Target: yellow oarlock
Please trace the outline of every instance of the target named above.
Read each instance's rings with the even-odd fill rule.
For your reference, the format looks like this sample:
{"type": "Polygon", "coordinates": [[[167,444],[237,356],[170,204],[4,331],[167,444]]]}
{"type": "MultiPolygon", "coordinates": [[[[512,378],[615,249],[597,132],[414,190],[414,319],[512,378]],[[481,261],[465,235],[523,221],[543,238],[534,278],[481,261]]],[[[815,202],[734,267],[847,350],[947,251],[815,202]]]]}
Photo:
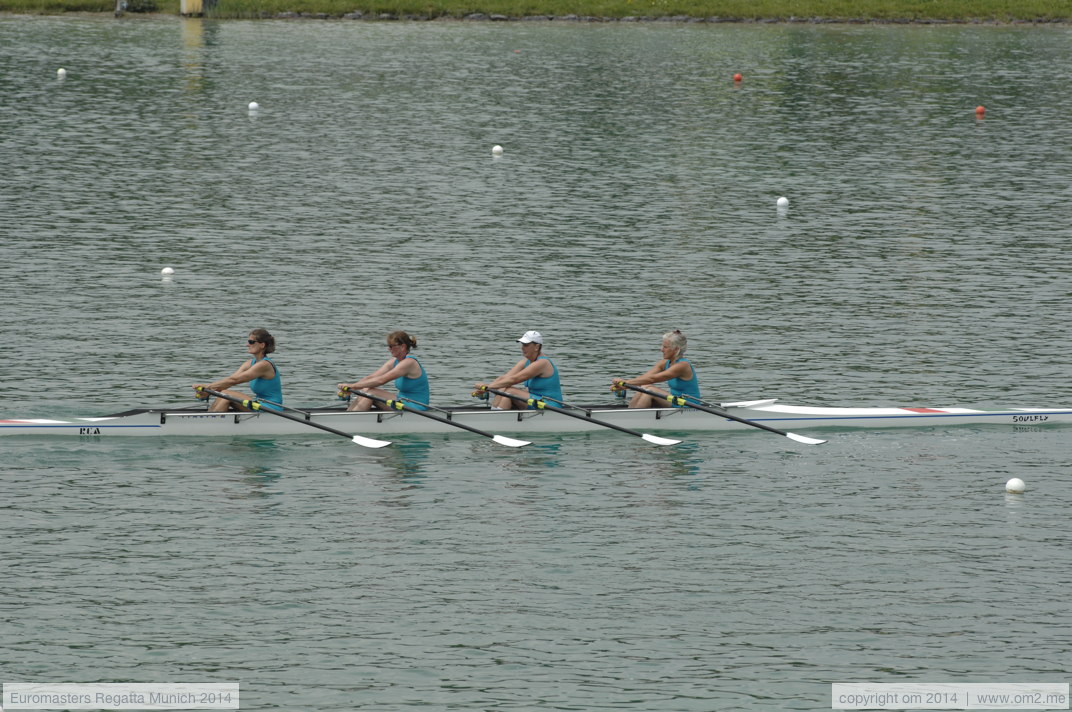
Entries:
{"type": "Polygon", "coordinates": [[[404,402],[397,400],[389,400],[391,399],[385,401],[385,404],[390,408],[398,410],[404,410],[404,402]]]}
{"type": "Polygon", "coordinates": [[[670,395],[668,401],[673,405],[684,406],[688,404],[685,398],[681,396],[674,396],[670,395]]]}
{"type": "Polygon", "coordinates": [[[251,400],[243,400],[241,404],[245,407],[255,411],[261,409],[262,405],[259,401],[251,400]]]}
{"type": "Polygon", "coordinates": [[[526,400],[526,404],[530,406],[534,406],[538,409],[545,409],[546,404],[544,401],[532,398],[526,400]]]}

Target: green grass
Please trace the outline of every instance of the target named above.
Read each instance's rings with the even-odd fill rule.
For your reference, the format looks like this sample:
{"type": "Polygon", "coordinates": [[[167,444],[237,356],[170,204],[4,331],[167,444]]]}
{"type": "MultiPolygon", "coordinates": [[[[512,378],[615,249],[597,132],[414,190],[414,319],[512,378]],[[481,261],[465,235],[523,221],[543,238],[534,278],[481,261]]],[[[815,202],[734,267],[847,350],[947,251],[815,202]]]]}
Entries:
{"type": "MultiPolygon", "coordinates": [[[[1072,21],[1072,3],[1067,0],[221,0],[210,15],[222,18],[272,17],[285,12],[324,14],[336,17],[359,10],[367,17],[377,17],[382,13],[403,17],[463,17],[472,13],[497,14],[513,17],[540,15],[558,16],[575,15],[607,18],[685,16],[746,21],[769,19],[876,21],[1031,22],[1072,21]]],[[[115,0],[0,0],[0,11],[42,14],[73,12],[113,12],[115,0]]],[[[179,0],[128,0],[132,9],[173,14],[179,13],[179,0]]]]}

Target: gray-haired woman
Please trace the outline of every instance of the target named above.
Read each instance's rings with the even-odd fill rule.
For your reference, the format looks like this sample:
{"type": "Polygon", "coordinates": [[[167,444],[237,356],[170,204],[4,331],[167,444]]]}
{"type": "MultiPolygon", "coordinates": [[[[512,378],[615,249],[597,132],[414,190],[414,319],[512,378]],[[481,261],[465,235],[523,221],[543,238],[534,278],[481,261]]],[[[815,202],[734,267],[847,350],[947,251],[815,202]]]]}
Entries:
{"type": "Polygon", "coordinates": [[[620,382],[643,387],[647,390],[660,393],[662,398],[642,393],[636,393],[628,405],[632,408],[672,407],[666,396],[687,396],[698,401],[701,397],[696,372],[690,361],[683,356],[687,348],[687,338],[679,329],[663,334],[661,347],[663,358],[644,374],[631,379],[615,378],[613,384],[620,382]],[[649,387],[653,384],[665,382],[669,390],[669,395],[665,389],[649,387]]]}

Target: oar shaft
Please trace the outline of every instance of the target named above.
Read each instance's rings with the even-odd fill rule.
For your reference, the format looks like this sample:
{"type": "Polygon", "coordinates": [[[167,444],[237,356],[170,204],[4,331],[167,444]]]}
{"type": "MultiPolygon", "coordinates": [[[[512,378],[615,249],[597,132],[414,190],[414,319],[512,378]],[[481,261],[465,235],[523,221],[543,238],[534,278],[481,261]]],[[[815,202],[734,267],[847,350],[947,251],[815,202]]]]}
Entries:
{"type": "Polygon", "coordinates": [[[631,435],[659,444],[676,444],[680,441],[657,437],[608,422],[596,419],[588,415],[584,415],[549,405],[545,401],[535,398],[522,399],[510,393],[489,387],[484,387],[488,392],[514,400],[522,400],[535,407],[542,410],[548,410],[622,432],[631,435]]]}
{"type": "Polygon", "coordinates": [[[499,443],[517,447],[530,444],[529,442],[507,438],[461,423],[414,408],[397,399],[386,399],[363,391],[351,389],[351,392],[359,396],[364,397],[376,402],[382,403],[390,408],[412,413],[492,439],[499,443]]]}
{"type": "Polygon", "coordinates": [[[807,438],[754,421],[736,416],[718,408],[703,406],[689,401],[687,396],[669,396],[620,381],[620,385],[628,389],[657,398],[668,400],[671,404],[685,406],[725,418],[787,437],[802,442],[810,444],[817,444],[825,441],[811,438],[807,438]]]}
{"type": "Polygon", "coordinates": [[[201,391],[210,395],[223,399],[250,409],[259,413],[267,413],[313,427],[342,437],[367,447],[380,447],[390,444],[389,442],[350,434],[313,421],[291,415],[287,413],[262,406],[261,401],[237,398],[218,391],[202,387],[201,391]]]}

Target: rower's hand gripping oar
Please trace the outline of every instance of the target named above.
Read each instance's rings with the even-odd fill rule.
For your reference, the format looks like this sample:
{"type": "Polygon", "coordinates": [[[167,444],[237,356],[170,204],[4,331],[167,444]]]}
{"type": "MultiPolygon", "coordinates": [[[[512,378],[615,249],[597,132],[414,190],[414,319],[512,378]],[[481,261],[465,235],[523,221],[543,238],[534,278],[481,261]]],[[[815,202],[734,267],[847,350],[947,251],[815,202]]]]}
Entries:
{"type": "MultiPolygon", "coordinates": [[[[534,398],[524,399],[527,404],[541,410],[547,410],[590,422],[594,424],[620,431],[643,439],[648,442],[658,445],[666,446],[679,444],[681,441],[640,432],[577,413],[550,405],[542,400],[534,398]]],[[[481,393],[486,392],[506,397],[512,400],[523,400],[507,392],[498,390],[484,385],[474,395],[479,397],[481,393]]]]}
{"type": "Polygon", "coordinates": [[[617,380],[616,385],[641,393],[669,401],[672,405],[687,406],[694,409],[706,412],[748,425],[775,433],[804,444],[815,445],[827,442],[826,440],[816,439],[785,431],[760,423],[739,417],[717,408],[690,402],[687,397],[670,395],[668,396],[617,380]]]}
{"type": "Polygon", "coordinates": [[[271,408],[263,407],[261,401],[237,398],[214,390],[202,387],[198,389],[198,393],[204,393],[227,400],[260,413],[269,413],[286,419],[305,424],[345,438],[359,445],[370,448],[380,448],[391,444],[390,442],[347,433],[304,418],[300,418],[271,408]]]}
{"type": "Polygon", "coordinates": [[[532,444],[528,441],[515,439],[487,432],[468,425],[456,422],[450,419],[438,416],[410,406],[397,399],[384,399],[363,391],[343,387],[341,393],[351,393],[384,404],[390,409],[413,413],[445,424],[454,426],[494,440],[498,444],[510,447],[521,447],[532,444]]]}

